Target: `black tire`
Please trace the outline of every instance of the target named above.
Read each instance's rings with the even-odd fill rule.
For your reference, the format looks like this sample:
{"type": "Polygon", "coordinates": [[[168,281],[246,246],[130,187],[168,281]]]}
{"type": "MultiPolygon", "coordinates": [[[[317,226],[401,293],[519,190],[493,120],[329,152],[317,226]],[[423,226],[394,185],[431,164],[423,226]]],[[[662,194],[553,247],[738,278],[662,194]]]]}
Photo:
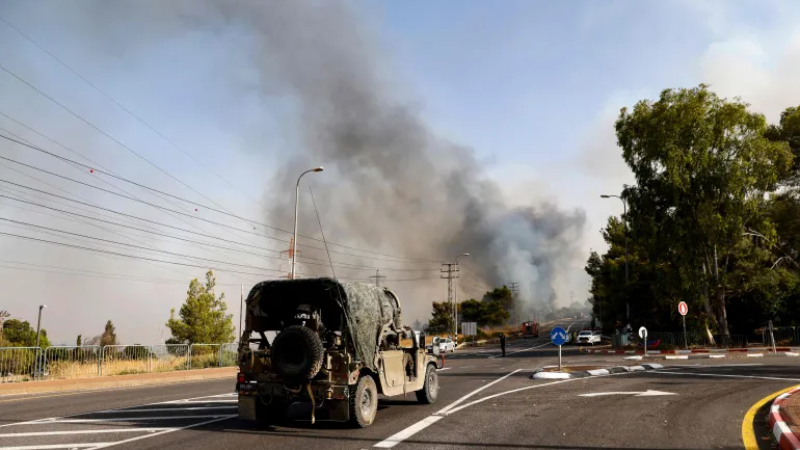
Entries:
{"type": "Polygon", "coordinates": [[[431,404],[435,402],[438,396],[439,385],[438,380],[438,373],[434,365],[430,364],[426,367],[425,378],[423,389],[415,393],[418,401],[424,404],[431,404]]]}
{"type": "Polygon", "coordinates": [[[369,375],[360,377],[356,386],[351,386],[351,390],[349,400],[349,414],[351,424],[359,428],[366,428],[372,424],[377,413],[378,399],[378,393],[375,381],[369,375]]]}
{"type": "Polygon", "coordinates": [[[323,363],[324,350],[321,340],[315,331],[304,326],[296,325],[287,327],[278,334],[274,340],[271,352],[271,364],[276,373],[286,381],[302,383],[311,379],[320,371],[323,363]]]}

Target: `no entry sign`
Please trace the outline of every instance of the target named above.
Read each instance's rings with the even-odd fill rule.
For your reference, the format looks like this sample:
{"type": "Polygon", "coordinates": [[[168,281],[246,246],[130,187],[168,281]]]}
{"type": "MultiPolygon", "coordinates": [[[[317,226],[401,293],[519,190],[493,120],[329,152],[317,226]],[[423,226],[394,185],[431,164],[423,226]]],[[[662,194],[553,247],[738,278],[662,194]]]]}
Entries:
{"type": "Polygon", "coordinates": [[[678,312],[683,316],[685,316],[688,312],[688,306],[685,301],[681,301],[678,306],[678,312]]]}

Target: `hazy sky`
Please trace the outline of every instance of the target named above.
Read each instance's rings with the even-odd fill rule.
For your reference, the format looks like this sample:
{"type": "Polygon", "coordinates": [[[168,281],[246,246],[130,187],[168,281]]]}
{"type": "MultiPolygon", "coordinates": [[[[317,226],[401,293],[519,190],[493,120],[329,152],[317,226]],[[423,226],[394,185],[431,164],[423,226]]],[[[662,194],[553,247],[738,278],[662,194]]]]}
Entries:
{"type": "MultiPolygon", "coordinates": [[[[588,280],[581,268],[590,249],[604,250],[599,231],[609,215],[622,212],[620,201],[599,199],[599,193],[616,193],[633,178],[620,159],[612,124],[620,108],[657,95],[661,89],[709,83],[721,96],[740,96],[774,122],[783,108],[800,104],[800,85],[795,81],[800,65],[800,4],[792,1],[430,1],[350,2],[369,42],[385,60],[383,79],[420,112],[435,135],[472,148],[512,205],[529,205],[549,201],[566,210],[585,209],[587,220],[581,255],[558,277],[556,290],[560,299],[587,296],[588,280]]],[[[278,92],[265,103],[263,91],[240,90],[218,80],[236,78],[245,86],[257,84],[248,63],[247,35],[239,28],[200,30],[151,43],[147,29],[132,28],[135,19],[86,15],[94,3],[80,0],[67,4],[48,1],[0,0],[0,16],[114,99],[119,106],[0,20],[0,114],[0,134],[22,139],[60,155],[211,207],[212,201],[233,213],[287,230],[292,222],[275,223],[261,206],[294,201],[292,189],[264,192],[292,150],[292,103],[278,92]],[[23,123],[59,143],[50,141],[19,125],[23,123]],[[9,71],[52,98],[36,92],[9,71]],[[122,145],[154,163],[145,162],[122,145]],[[153,128],[143,125],[126,108],[153,128]]],[[[76,334],[99,335],[106,319],[114,320],[122,342],[155,343],[169,335],[162,329],[171,308],[181,306],[188,280],[217,265],[207,259],[241,262],[276,272],[225,266],[234,271],[274,275],[288,271],[288,262],[197,246],[148,233],[149,229],[206,242],[210,240],[0,182],[0,195],[137,227],[139,231],[91,221],[0,196],[0,219],[0,231],[142,257],[183,262],[183,266],[99,254],[0,235],[0,308],[35,323],[37,304],[48,304],[43,323],[54,342],[73,342],[76,334]],[[28,226],[32,224],[89,236],[81,237],[28,226]],[[92,241],[95,236],[143,248],[92,241]],[[191,260],[164,252],[207,258],[191,260]]],[[[0,159],[0,179],[178,227],[281,251],[287,244],[251,234],[287,235],[165,197],[0,139],[0,155],[120,193],[118,187],[140,199],[188,214],[180,217],[0,159]],[[238,227],[231,233],[200,218],[238,227]]],[[[248,287],[265,276],[218,272],[219,290],[224,290],[238,323],[239,285],[248,287]]],[[[399,281],[421,275],[393,273],[404,298],[428,296],[431,288],[446,290],[443,281],[399,281]]],[[[406,318],[424,317],[430,297],[412,303],[406,318]]],[[[360,248],[370,248],[356,235],[338,241],[360,248]]],[[[476,296],[482,287],[473,280],[460,296],[476,296]]],[[[316,233],[317,223],[305,223],[300,232],[316,233]]],[[[371,270],[349,272],[349,276],[366,279],[371,270]]],[[[320,269],[303,264],[301,270],[310,273],[320,269]]]]}

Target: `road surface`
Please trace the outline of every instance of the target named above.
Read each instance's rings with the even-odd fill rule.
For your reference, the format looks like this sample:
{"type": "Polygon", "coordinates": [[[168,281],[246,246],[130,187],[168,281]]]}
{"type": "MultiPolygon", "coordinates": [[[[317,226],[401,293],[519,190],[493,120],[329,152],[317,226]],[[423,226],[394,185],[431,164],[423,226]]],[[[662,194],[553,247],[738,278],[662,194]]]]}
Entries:
{"type": "MultiPolygon", "coordinates": [[[[593,449],[597,448],[676,449],[743,448],[742,421],[754,404],[772,393],[800,383],[799,358],[746,358],[718,360],[665,361],[665,368],[654,372],[594,377],[557,382],[529,379],[535,368],[555,363],[556,357],[544,339],[511,342],[506,358],[499,358],[497,347],[457,353],[440,373],[441,393],[435,405],[418,405],[410,394],[408,399],[383,399],[375,424],[367,429],[351,429],[340,425],[297,422],[266,428],[235,419],[234,380],[212,381],[87,393],[39,395],[0,399],[0,450],[65,449],[101,448],[105,446],[121,450],[171,449],[294,449],[301,448],[352,449],[382,448],[409,449],[593,449]]],[[[614,355],[567,354],[563,361],[569,365],[616,365],[632,363],[614,355]]],[[[762,428],[756,424],[756,442],[768,449],[762,428]]],[[[763,418],[763,408],[755,417],[757,422],[763,418]]]]}

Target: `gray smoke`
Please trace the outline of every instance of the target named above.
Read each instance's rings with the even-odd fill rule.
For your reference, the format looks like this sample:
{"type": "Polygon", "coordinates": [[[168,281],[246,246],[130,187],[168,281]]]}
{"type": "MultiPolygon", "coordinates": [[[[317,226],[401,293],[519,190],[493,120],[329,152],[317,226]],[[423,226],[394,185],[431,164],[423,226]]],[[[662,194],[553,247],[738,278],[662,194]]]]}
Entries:
{"type": "MultiPolygon", "coordinates": [[[[302,201],[301,234],[320,236],[306,185],[313,184],[327,239],[392,255],[450,261],[463,252],[472,253],[469,263],[480,278],[472,283],[496,286],[515,281],[520,284],[521,297],[541,310],[552,306],[556,298],[555,284],[579,255],[585,220],[583,210],[564,211],[549,203],[522,208],[509,208],[495,182],[487,178],[483,167],[470,148],[446,141],[429,128],[403,91],[376,36],[346,3],[311,0],[214,2],[184,1],[97,2],[91,6],[91,28],[103,27],[104,44],[113,52],[146,52],[148,47],[161,45],[164,39],[188,39],[192,36],[211,33],[235,55],[218,61],[214,74],[244,97],[257,98],[272,110],[292,118],[284,130],[280,175],[263,181],[272,213],[265,220],[286,228],[292,226],[294,199],[291,190],[300,171],[318,165],[325,166],[325,173],[307,175],[301,187],[302,201]],[[141,38],[133,44],[127,36],[130,28],[118,25],[120,17],[140,28],[141,38]],[[246,66],[230,63],[246,59],[246,66]]],[[[428,297],[414,299],[411,317],[427,315],[431,300],[442,300],[446,291],[438,272],[385,272],[389,286],[392,278],[436,278],[426,284],[428,297]]],[[[436,268],[436,264],[416,265],[332,255],[335,261],[400,268],[436,268]]],[[[365,271],[337,270],[339,277],[366,277],[365,271]]],[[[326,258],[320,251],[302,247],[307,257],[326,258]]],[[[396,287],[402,292],[409,283],[398,283],[396,287]]],[[[326,269],[316,266],[313,270],[321,274],[326,269]]],[[[462,278],[475,278],[463,271],[462,278]]]]}

